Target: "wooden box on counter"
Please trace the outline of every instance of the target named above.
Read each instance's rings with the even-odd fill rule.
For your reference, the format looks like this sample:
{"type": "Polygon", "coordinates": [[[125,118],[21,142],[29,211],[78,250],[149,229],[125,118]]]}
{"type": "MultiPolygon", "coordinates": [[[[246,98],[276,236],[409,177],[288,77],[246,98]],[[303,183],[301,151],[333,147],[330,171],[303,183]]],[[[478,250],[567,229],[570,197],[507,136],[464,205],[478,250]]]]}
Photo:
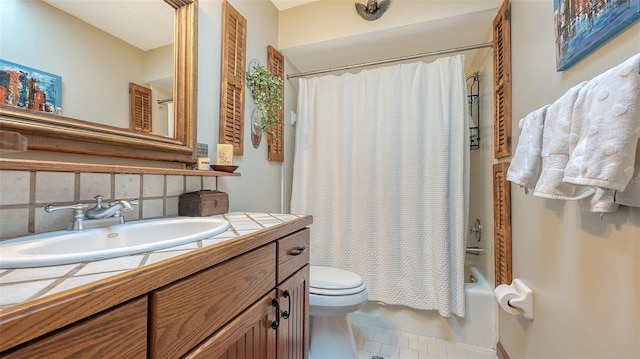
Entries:
{"type": "Polygon", "coordinates": [[[181,216],[201,217],[227,213],[229,208],[229,202],[227,193],[215,190],[202,190],[199,191],[181,194],[179,198],[179,209],[178,214],[181,216]]]}

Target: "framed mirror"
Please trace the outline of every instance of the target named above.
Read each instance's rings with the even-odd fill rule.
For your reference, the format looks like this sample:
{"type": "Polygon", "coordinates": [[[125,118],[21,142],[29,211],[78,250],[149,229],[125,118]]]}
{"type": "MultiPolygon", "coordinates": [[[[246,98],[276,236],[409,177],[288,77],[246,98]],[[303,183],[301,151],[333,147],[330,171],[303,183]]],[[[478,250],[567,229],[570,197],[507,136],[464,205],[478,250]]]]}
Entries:
{"type": "MultiPolygon", "coordinates": [[[[171,135],[135,131],[125,126],[118,126],[92,121],[91,116],[81,117],[66,116],[62,107],[62,115],[32,110],[0,103],[0,129],[20,133],[28,139],[28,149],[152,160],[180,162],[190,164],[195,162],[196,97],[197,77],[197,0],[163,0],[174,9],[173,80],[173,110],[171,135]]],[[[102,113],[110,113],[109,105],[91,110],[102,113]]],[[[81,53],[62,53],[71,61],[81,53]]],[[[91,96],[92,92],[89,87],[78,97],[91,96]]],[[[62,80],[62,96],[65,96],[65,79],[63,75],[62,80]]],[[[123,95],[128,96],[128,84],[124,83],[123,95]]],[[[96,63],[91,71],[101,71],[100,65],[96,63]]],[[[98,50],[88,46],[85,51],[89,52],[98,50]]],[[[42,33],[43,41],[47,39],[47,33],[42,33]]],[[[119,58],[109,58],[109,61],[117,62],[119,58]]],[[[60,55],[51,51],[50,57],[60,55]]],[[[31,43],[24,48],[38,45],[31,43]]],[[[99,82],[91,86],[100,86],[99,82]]],[[[123,72],[127,67],[125,62],[123,72]]]]}

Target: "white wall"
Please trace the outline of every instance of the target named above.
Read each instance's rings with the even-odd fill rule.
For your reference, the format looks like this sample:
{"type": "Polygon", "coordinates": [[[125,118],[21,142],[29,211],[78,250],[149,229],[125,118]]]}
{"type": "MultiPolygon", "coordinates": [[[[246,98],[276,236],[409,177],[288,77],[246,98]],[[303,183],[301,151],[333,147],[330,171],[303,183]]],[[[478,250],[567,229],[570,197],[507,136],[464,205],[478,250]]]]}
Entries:
{"type": "MultiPolygon", "coordinates": [[[[218,177],[218,189],[229,193],[230,211],[238,211],[282,212],[282,163],[267,161],[266,135],[263,135],[262,142],[257,150],[251,145],[249,120],[254,107],[250,91],[245,91],[244,156],[234,156],[234,164],[239,166],[237,172],[241,173],[241,177],[218,177]]],[[[208,144],[210,158],[215,153],[219,132],[220,78],[220,61],[222,1],[199,1],[198,76],[198,142],[208,144]]],[[[258,59],[262,64],[267,65],[267,45],[278,48],[278,11],[270,1],[246,1],[236,0],[229,3],[247,19],[247,65],[251,59],[258,59]]],[[[289,111],[285,107],[285,121],[289,123],[289,111]]],[[[289,84],[285,81],[285,97],[290,90],[289,84]]],[[[285,153],[285,158],[290,161],[291,153],[285,153]]],[[[285,147],[289,138],[288,134],[285,138],[285,147]]]]}
{"type": "Polygon", "coordinates": [[[122,127],[129,128],[129,101],[128,88],[130,81],[144,86],[144,52],[100,30],[41,1],[12,0],[3,2],[0,21],[0,55],[2,59],[62,76],[62,114],[69,117],[122,127]]]}
{"type": "MultiPolygon", "coordinates": [[[[500,312],[500,340],[511,358],[640,358],[640,208],[621,207],[615,214],[606,214],[601,220],[596,213],[581,213],[577,203],[543,199],[527,195],[518,186],[512,186],[512,234],[513,276],[524,280],[534,291],[534,306],[535,320],[531,322],[500,312]]],[[[518,138],[517,121],[528,113],[555,100],[579,82],[590,79],[640,52],[640,23],[635,24],[565,72],[555,72],[555,59],[553,1],[549,0],[512,0],[513,132],[514,147],[518,138]]]]}

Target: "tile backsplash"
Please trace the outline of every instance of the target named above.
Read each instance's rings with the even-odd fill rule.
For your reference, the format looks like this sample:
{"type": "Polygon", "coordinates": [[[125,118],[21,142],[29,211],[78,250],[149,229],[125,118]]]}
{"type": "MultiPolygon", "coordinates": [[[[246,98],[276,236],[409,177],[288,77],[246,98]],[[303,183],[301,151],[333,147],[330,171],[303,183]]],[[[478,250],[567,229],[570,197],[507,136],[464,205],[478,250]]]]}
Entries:
{"type": "Polygon", "coordinates": [[[204,189],[216,190],[216,177],[192,175],[132,174],[108,173],[11,170],[0,170],[0,240],[32,234],[65,229],[72,218],[72,210],[62,210],[51,213],[44,212],[44,207],[50,204],[57,205],[67,205],[79,202],[87,203],[91,208],[95,202],[94,196],[101,195],[105,197],[104,201],[140,199],[140,204],[130,211],[123,212],[126,221],[152,218],[169,217],[178,215],[178,199],[181,194],[204,189]]]}

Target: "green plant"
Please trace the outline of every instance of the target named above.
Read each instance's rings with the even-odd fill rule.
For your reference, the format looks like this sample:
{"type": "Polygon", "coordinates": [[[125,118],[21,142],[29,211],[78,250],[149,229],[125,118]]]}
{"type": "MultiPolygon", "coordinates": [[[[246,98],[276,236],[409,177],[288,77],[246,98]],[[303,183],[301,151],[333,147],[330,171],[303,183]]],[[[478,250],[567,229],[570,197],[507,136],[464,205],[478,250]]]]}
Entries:
{"type": "Polygon", "coordinates": [[[256,65],[246,75],[247,83],[251,92],[256,107],[261,114],[260,126],[262,131],[271,134],[278,141],[280,140],[275,127],[280,124],[280,112],[282,109],[282,80],[273,74],[263,65],[256,65]]]}

